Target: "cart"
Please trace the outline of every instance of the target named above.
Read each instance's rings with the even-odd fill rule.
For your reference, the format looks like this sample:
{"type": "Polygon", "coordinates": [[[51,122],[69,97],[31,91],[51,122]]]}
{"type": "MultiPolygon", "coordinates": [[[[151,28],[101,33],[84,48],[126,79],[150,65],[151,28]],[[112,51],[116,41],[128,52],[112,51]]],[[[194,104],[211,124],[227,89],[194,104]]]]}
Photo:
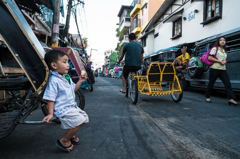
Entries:
{"type": "Polygon", "coordinates": [[[183,94],[182,89],[175,71],[174,65],[171,63],[151,63],[147,71],[147,75],[145,76],[136,76],[133,74],[131,72],[127,80],[126,95],[127,98],[129,93],[132,103],[136,105],[138,98],[138,92],[139,92],[144,95],[159,96],[163,96],[170,95],[172,98],[174,102],[180,102],[182,98],[183,94]],[[166,86],[165,82],[166,84],[167,82],[167,88],[166,86]],[[164,83],[164,86],[161,84],[164,83]]]}

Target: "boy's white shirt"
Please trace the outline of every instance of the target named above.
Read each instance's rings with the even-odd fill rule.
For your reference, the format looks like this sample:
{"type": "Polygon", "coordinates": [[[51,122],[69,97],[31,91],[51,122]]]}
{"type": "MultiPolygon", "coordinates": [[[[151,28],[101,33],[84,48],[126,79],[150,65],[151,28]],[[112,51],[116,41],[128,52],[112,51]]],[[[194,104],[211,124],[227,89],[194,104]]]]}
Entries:
{"type": "Polygon", "coordinates": [[[74,92],[76,84],[71,80],[71,78],[70,77],[71,84],[64,78],[56,72],[51,72],[51,76],[49,80],[48,84],[44,93],[43,99],[45,100],[54,101],[54,116],[58,117],[62,117],[70,111],[70,110],[78,108],[75,99],[75,94],[74,92]]]}

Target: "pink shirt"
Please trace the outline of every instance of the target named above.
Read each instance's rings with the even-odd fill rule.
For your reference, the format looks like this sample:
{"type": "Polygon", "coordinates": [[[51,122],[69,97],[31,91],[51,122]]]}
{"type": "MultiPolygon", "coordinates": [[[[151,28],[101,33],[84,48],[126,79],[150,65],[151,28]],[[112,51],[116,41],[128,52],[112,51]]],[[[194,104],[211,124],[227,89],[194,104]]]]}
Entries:
{"type": "Polygon", "coordinates": [[[115,67],[115,72],[119,72],[119,68],[117,67],[115,67]]]}

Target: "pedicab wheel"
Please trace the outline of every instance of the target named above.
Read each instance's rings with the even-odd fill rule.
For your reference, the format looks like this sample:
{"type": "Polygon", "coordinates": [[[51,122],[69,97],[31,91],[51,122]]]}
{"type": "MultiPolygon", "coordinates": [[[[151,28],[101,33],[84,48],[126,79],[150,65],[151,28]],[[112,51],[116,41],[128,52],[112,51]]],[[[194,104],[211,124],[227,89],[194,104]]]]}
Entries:
{"type": "Polygon", "coordinates": [[[75,92],[75,100],[77,104],[78,107],[83,110],[85,107],[85,97],[83,92],[80,88],[79,90],[75,92]]]}
{"type": "MultiPolygon", "coordinates": [[[[78,107],[83,110],[85,106],[85,97],[83,92],[80,88],[79,90],[75,92],[75,100],[78,107]]],[[[47,116],[48,114],[48,106],[46,101],[42,101],[41,104],[41,108],[44,115],[47,116]]],[[[60,120],[58,119],[56,119],[52,121],[55,121],[53,122],[60,123],[60,120]]]]}
{"type": "MultiPolygon", "coordinates": [[[[183,96],[183,89],[181,93],[182,94],[171,94],[171,99],[172,97],[173,101],[177,103],[181,101],[183,96]]],[[[177,81],[175,81],[174,84],[174,89],[179,89],[177,83],[177,81]]],[[[182,86],[181,82],[179,82],[180,84],[181,89],[182,87],[182,86]]]]}
{"type": "Polygon", "coordinates": [[[125,96],[128,97],[129,88],[128,79],[126,82],[126,91],[125,96]]]}
{"type": "Polygon", "coordinates": [[[130,94],[132,103],[135,104],[137,103],[138,99],[138,84],[137,80],[133,80],[132,82],[132,86],[130,90],[130,94]]]}
{"type": "Polygon", "coordinates": [[[92,83],[88,77],[87,80],[88,84],[90,84],[91,85],[90,90],[91,91],[93,91],[93,87],[92,83]]]}

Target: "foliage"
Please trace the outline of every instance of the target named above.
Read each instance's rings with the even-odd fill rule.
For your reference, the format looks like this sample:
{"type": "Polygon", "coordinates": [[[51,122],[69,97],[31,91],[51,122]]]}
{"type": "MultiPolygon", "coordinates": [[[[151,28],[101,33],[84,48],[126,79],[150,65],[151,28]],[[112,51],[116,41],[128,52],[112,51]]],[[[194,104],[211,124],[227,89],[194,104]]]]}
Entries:
{"type": "Polygon", "coordinates": [[[83,40],[83,43],[85,50],[88,46],[88,38],[85,37],[81,40],[83,40]]]}
{"type": "Polygon", "coordinates": [[[119,31],[119,41],[121,41],[122,36],[127,34],[128,30],[129,29],[124,28],[120,33],[119,31]]]}

